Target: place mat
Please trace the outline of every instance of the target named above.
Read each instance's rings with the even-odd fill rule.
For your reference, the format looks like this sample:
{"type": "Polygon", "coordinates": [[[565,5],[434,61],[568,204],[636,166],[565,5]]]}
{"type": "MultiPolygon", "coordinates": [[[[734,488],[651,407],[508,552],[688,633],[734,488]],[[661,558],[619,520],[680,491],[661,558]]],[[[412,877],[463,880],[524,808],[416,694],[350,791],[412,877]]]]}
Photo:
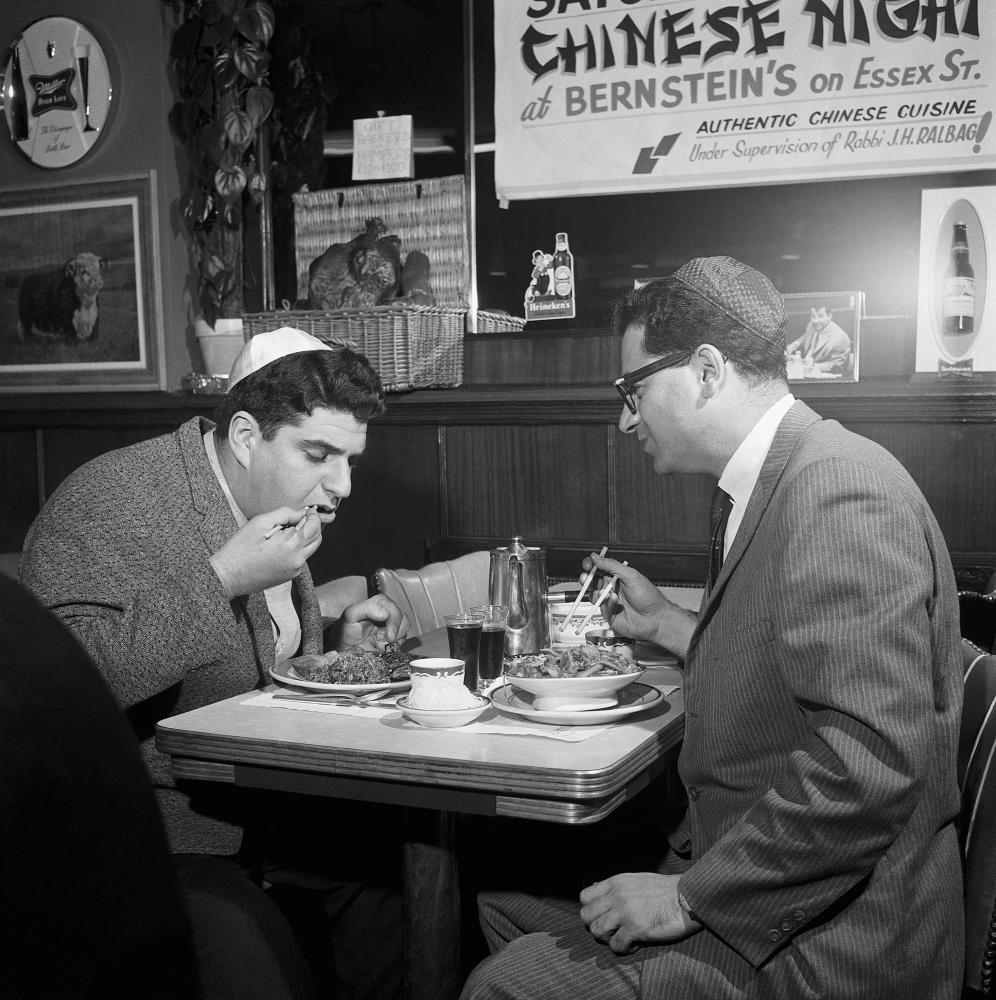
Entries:
{"type": "Polygon", "coordinates": [[[634,658],[640,666],[647,668],[664,666],[671,667],[679,666],[679,659],[655,644],[639,640],[634,645],[634,658]]]}
{"type": "MultiPolygon", "coordinates": [[[[614,724],[592,726],[565,725],[558,726],[542,723],[534,723],[518,718],[510,718],[491,708],[481,717],[465,726],[448,729],[429,730],[403,717],[391,698],[363,707],[274,699],[272,691],[262,691],[242,703],[251,707],[286,709],[377,719],[397,717],[406,729],[443,733],[452,733],[468,735],[483,734],[533,736],[570,742],[580,742],[605,731],[614,724]]],[[[665,696],[676,688],[664,688],[665,696]]]]}

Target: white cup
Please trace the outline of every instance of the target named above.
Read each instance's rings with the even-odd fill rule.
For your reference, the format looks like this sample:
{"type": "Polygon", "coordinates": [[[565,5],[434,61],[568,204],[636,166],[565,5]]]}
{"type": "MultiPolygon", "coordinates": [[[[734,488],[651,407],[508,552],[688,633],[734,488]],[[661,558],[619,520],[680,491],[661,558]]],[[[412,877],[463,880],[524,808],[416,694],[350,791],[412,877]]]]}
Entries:
{"type": "Polygon", "coordinates": [[[411,677],[421,676],[440,677],[458,677],[462,682],[464,675],[464,660],[440,657],[431,657],[412,660],[409,665],[409,673],[411,677]]]}

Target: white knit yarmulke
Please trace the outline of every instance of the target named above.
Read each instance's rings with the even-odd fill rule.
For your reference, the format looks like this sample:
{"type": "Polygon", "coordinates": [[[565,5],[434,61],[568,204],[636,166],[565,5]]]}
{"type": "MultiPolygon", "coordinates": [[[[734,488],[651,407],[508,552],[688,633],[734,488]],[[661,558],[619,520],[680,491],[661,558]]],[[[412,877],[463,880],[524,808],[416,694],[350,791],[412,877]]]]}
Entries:
{"type": "Polygon", "coordinates": [[[297,353],[316,351],[331,351],[333,348],[314,337],[298,329],[290,327],[282,327],[275,330],[263,332],[255,335],[243,346],[232,367],[228,382],[228,391],[244,378],[280,358],[297,353]]]}

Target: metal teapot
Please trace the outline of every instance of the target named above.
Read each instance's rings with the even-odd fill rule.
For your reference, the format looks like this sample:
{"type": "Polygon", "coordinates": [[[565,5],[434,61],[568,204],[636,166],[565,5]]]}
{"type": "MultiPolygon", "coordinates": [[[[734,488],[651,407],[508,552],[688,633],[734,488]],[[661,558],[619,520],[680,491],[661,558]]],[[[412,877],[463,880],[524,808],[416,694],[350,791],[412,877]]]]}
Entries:
{"type": "Polygon", "coordinates": [[[547,584],[544,549],[523,544],[522,536],[515,536],[509,546],[493,549],[490,554],[489,603],[508,606],[509,612],[506,631],[505,652],[509,655],[534,653],[549,645],[549,622],[546,601],[547,584]]]}

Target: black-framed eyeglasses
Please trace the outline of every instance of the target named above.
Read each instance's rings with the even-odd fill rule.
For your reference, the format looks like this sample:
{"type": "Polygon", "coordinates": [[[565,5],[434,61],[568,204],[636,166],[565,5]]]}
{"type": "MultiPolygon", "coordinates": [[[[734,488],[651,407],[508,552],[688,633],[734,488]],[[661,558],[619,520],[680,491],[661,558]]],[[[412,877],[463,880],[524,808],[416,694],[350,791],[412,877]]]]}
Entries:
{"type": "Polygon", "coordinates": [[[641,382],[651,375],[679,364],[694,355],[694,348],[668,355],[636,370],[624,374],[612,382],[632,414],[637,415],[637,402],[634,391],[641,382]]]}

